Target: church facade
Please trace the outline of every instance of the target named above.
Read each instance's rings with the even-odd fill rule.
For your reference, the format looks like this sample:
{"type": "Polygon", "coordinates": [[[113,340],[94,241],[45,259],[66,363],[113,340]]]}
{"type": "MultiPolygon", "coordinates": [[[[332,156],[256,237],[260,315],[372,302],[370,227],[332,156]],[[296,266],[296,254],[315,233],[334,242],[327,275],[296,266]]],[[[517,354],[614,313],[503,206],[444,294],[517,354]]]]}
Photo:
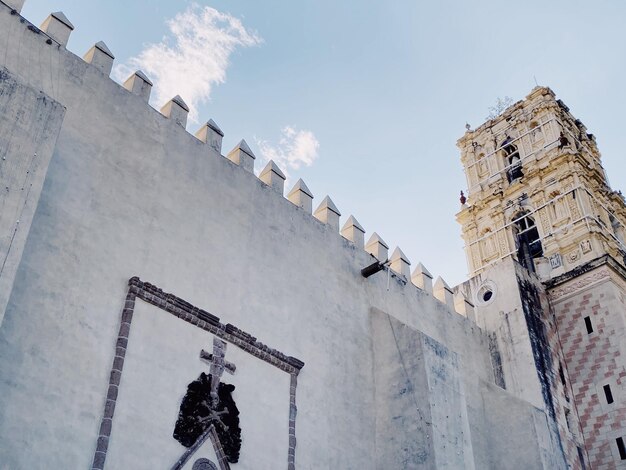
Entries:
{"type": "Polygon", "coordinates": [[[187,132],[187,105],[178,95],[157,111],[148,104],[152,82],[139,70],[120,85],[109,78],[115,55],[100,41],[80,58],[65,48],[74,26],[62,12],[52,13],[38,28],[20,15],[23,0],[0,1],[0,73],[0,199],[0,469],[88,468],[95,469],[436,469],[560,469],[619,468],[626,462],[623,352],[625,279],[623,227],[626,219],[623,197],[609,188],[594,139],[549,88],[537,88],[498,117],[465,134],[458,142],[469,185],[459,214],[471,278],[453,289],[374,233],[368,234],[353,215],[345,219],[328,195],[314,204],[313,192],[302,180],[285,189],[285,176],[273,162],[255,173],[255,155],[244,139],[230,152],[222,152],[223,132],[212,119],[194,133],[187,132]]]}

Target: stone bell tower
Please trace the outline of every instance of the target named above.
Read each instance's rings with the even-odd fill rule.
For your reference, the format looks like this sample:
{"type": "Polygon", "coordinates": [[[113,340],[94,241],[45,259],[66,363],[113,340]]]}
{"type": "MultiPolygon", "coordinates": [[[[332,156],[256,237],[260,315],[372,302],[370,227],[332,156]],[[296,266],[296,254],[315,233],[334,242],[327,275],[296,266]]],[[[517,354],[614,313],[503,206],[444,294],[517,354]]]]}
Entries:
{"type": "Polygon", "coordinates": [[[528,96],[474,130],[469,129],[458,142],[468,185],[468,193],[456,218],[461,225],[469,271],[471,279],[462,287],[476,304],[476,321],[495,335],[501,354],[502,385],[518,395],[549,410],[558,424],[559,439],[573,468],[612,468],[626,464],[626,284],[624,229],[626,222],[626,205],[621,192],[610,189],[594,137],[548,87],[536,87],[528,96]]]}
{"type": "Polygon", "coordinates": [[[610,189],[600,159],[594,136],[588,133],[584,125],[572,116],[568,109],[549,88],[537,87],[523,100],[506,109],[501,115],[466,133],[458,142],[468,184],[468,200],[457,217],[462,229],[469,269],[471,277],[506,257],[512,257],[544,280],[552,279],[603,255],[609,255],[623,264],[626,251],[623,228],[626,221],[626,206],[621,194],[610,189]]]}

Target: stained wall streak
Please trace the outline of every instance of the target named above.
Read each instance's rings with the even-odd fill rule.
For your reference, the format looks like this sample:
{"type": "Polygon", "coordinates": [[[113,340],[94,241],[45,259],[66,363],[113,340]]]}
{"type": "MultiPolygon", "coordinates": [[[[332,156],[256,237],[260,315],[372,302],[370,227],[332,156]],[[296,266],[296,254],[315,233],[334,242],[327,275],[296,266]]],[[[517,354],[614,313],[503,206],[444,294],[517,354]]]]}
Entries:
{"type": "Polygon", "coordinates": [[[2,322],[14,279],[38,202],[47,170],[63,121],[65,113],[64,107],[43,92],[34,90],[24,83],[19,77],[0,65],[0,180],[3,184],[0,188],[0,327],[2,322]]]}

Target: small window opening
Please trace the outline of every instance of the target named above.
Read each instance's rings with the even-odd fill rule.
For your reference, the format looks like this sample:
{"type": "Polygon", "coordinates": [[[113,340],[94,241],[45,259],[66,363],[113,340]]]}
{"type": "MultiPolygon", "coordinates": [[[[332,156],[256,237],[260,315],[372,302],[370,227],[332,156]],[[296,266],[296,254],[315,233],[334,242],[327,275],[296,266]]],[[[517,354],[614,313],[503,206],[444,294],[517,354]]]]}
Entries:
{"type": "Polygon", "coordinates": [[[481,286],[478,290],[476,294],[476,301],[481,305],[486,305],[494,299],[496,291],[494,286],[491,282],[487,282],[481,286]]]}
{"type": "Polygon", "coordinates": [[[612,229],[616,238],[617,238],[619,242],[624,243],[624,237],[623,228],[621,224],[613,215],[609,214],[609,219],[611,223],[612,229]]]}
{"type": "Polygon", "coordinates": [[[533,259],[543,256],[543,250],[538,230],[533,219],[523,213],[516,216],[515,228],[518,250],[518,261],[531,272],[535,271],[533,259]]]}
{"type": "Polygon", "coordinates": [[[509,183],[515,181],[523,176],[521,160],[518,148],[512,144],[512,139],[508,137],[501,144],[504,154],[506,166],[507,179],[509,183]]]}
{"type": "Polygon", "coordinates": [[[590,334],[594,331],[590,316],[586,316],[584,319],[586,328],[588,334],[590,334]]]}
{"type": "Polygon", "coordinates": [[[569,402],[570,401],[564,371],[562,364],[560,362],[559,367],[559,374],[561,382],[563,386],[565,399],[569,402]]]}
{"type": "Polygon", "coordinates": [[[572,432],[571,414],[571,410],[567,408],[565,408],[565,417],[567,426],[569,431],[572,432]]]}
{"type": "Polygon", "coordinates": [[[609,384],[605,385],[604,384],[603,388],[605,395],[605,399],[606,397],[607,404],[611,404],[615,401],[614,400],[612,393],[611,388],[609,384]]]}
{"type": "Polygon", "coordinates": [[[577,447],[578,455],[582,470],[586,470],[586,468],[583,450],[582,447],[578,446],[577,447]]]}
{"type": "Polygon", "coordinates": [[[626,448],[624,444],[624,441],[622,437],[620,437],[616,439],[616,443],[619,451],[621,461],[622,460],[626,460],[626,448]]]}

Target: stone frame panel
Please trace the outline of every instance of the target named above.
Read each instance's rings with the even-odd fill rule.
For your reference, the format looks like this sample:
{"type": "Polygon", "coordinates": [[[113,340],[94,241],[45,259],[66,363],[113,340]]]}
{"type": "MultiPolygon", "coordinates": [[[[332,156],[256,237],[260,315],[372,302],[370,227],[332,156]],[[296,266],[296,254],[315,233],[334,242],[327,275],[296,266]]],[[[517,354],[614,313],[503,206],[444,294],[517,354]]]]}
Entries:
{"type": "Polygon", "coordinates": [[[104,470],[106,458],[112,428],[114,414],[123,368],[135,303],[138,298],[206,331],[217,337],[234,345],[254,356],[274,366],[290,375],[289,424],[289,441],[287,461],[288,470],[295,470],[295,450],[296,446],[295,421],[297,413],[296,396],[297,376],[304,365],[299,359],[284,354],[258,341],[254,336],[241,330],[230,324],[223,324],[218,317],[187,302],[180,298],[136,277],[132,277],[128,282],[129,286],[121,316],[119,331],[115,346],[115,354],[110,374],[104,409],[91,470],[104,470]]]}

